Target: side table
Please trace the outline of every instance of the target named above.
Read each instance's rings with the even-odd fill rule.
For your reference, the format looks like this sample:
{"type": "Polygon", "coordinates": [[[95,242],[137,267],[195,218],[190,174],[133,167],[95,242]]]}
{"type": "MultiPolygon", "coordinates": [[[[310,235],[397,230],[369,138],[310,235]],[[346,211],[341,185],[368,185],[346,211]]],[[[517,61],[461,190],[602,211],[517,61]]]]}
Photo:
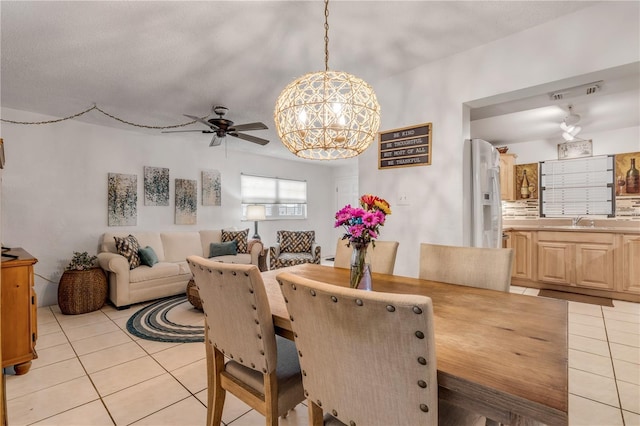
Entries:
{"type": "Polygon", "coordinates": [[[104,304],[106,300],[108,290],[108,286],[106,276],[104,272],[101,268],[93,268],[85,270],[66,270],[63,274],[60,280],[58,290],[58,304],[62,313],[70,315],[81,314],[95,311],[100,309],[104,304]]]}

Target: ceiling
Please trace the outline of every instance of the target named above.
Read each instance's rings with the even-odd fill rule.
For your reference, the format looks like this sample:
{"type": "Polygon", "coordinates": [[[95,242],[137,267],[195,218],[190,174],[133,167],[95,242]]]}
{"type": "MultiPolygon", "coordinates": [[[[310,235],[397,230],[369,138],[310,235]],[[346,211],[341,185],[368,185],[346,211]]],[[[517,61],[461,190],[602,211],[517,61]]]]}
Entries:
{"type": "MultiPolygon", "coordinates": [[[[275,100],[283,88],[297,76],[324,68],[324,17],[322,1],[308,1],[216,1],[200,2],[180,1],[154,2],[150,1],[64,2],[1,1],[1,106],[59,117],[69,116],[97,104],[100,108],[127,121],[145,125],[166,126],[190,121],[181,114],[208,115],[213,105],[223,105],[229,108],[228,118],[238,123],[263,121],[270,129],[247,133],[272,140],[265,148],[231,137],[227,148],[295,159],[278,141],[272,116],[275,100]]],[[[428,62],[473,48],[576,11],[595,3],[578,1],[402,1],[334,1],[329,6],[329,68],[356,74],[375,87],[376,82],[428,62]]],[[[152,133],[179,143],[186,140],[208,144],[211,136],[198,133],[162,134],[158,131],[129,126],[93,111],[75,119],[90,123],[152,133]]],[[[516,136],[506,130],[531,126],[527,114],[523,110],[506,114],[519,121],[517,126],[500,125],[497,132],[476,129],[482,138],[504,142],[516,136]]],[[[564,115],[558,110],[555,116],[548,115],[543,126],[556,126],[564,115]]],[[[472,115],[497,120],[496,110],[482,110],[472,115]]],[[[185,129],[204,129],[201,124],[193,124],[185,129]]],[[[586,115],[594,113],[596,107],[585,107],[586,115]]],[[[565,107],[563,102],[552,104],[554,108],[565,107]]],[[[575,111],[582,114],[582,103],[575,111]]]]}

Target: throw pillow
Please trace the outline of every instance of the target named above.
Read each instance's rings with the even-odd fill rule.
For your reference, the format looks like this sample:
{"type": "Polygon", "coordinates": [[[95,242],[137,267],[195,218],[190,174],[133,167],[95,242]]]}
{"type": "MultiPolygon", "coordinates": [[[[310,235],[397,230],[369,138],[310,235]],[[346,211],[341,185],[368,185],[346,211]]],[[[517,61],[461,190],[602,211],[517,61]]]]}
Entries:
{"type": "Polygon", "coordinates": [[[210,243],[210,249],[209,258],[227,255],[237,255],[237,243],[234,239],[233,241],[221,243],[210,243]]]}
{"type": "Polygon", "coordinates": [[[315,231],[278,231],[278,235],[279,239],[281,252],[296,253],[310,253],[311,251],[312,245],[315,240],[315,231]]]}
{"type": "Polygon", "coordinates": [[[222,242],[229,242],[235,240],[237,244],[237,253],[248,253],[248,236],[249,230],[248,228],[242,231],[232,231],[222,230],[222,234],[221,239],[222,242]]]}
{"type": "Polygon", "coordinates": [[[118,253],[123,256],[127,259],[130,265],[130,269],[133,269],[139,266],[141,262],[140,257],[138,252],[139,248],[139,244],[137,240],[132,234],[128,236],[123,238],[118,237],[114,237],[115,241],[116,248],[118,253]]]}
{"type": "Polygon", "coordinates": [[[152,267],[154,264],[158,263],[158,258],[155,252],[152,247],[148,246],[139,249],[139,254],[142,264],[148,266],[152,267]]]}

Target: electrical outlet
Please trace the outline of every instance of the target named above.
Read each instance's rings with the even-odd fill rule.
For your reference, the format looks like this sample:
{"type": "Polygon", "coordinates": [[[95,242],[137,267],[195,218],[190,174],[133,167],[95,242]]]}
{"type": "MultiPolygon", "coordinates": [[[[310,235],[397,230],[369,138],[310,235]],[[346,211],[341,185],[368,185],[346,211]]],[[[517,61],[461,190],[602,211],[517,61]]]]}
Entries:
{"type": "Polygon", "coordinates": [[[409,205],[409,198],[407,193],[399,193],[398,195],[397,204],[403,206],[409,205]]]}

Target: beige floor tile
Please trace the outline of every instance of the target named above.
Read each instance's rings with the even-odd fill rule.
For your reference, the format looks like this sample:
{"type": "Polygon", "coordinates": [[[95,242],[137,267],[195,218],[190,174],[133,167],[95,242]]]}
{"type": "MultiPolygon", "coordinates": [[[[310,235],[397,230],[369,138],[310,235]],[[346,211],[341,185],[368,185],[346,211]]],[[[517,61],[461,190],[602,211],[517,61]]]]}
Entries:
{"type": "Polygon", "coordinates": [[[263,415],[254,410],[252,410],[236,419],[226,425],[235,426],[261,426],[265,424],[265,419],[263,415]]]}
{"type": "Polygon", "coordinates": [[[619,407],[619,403],[617,395],[617,391],[614,379],[575,369],[569,367],[569,393],[576,395],[615,407],[619,407]]]}
{"type": "MultiPolygon", "coordinates": [[[[232,394],[228,392],[226,394],[222,417],[223,422],[228,425],[233,421],[238,418],[249,412],[251,408],[232,394]]],[[[200,400],[204,399],[205,406],[207,396],[206,392],[197,395],[200,400]]],[[[265,424],[264,417],[260,416],[262,417],[262,424],[265,424]]]]}
{"type": "Polygon", "coordinates": [[[635,333],[630,333],[617,330],[608,330],[607,333],[609,342],[617,343],[635,347],[640,347],[640,335],[635,333]]]}
{"type": "Polygon", "coordinates": [[[148,380],[166,373],[162,367],[149,356],[126,362],[126,363],[90,374],[96,388],[101,396],[105,396],[148,380]]]}
{"type": "Polygon", "coordinates": [[[40,350],[59,345],[64,344],[69,342],[67,338],[61,330],[60,332],[56,332],[48,334],[41,336],[39,334],[36,342],[36,346],[37,350],[40,350]]]}
{"type": "Polygon", "coordinates": [[[607,341],[589,338],[589,337],[580,336],[572,334],[568,334],[568,346],[570,349],[574,349],[602,356],[610,356],[609,347],[607,341]]]}
{"type": "Polygon", "coordinates": [[[126,331],[127,329],[127,323],[131,314],[130,315],[125,317],[121,317],[113,318],[112,321],[113,322],[122,330],[126,331]]]}
{"type": "Polygon", "coordinates": [[[127,318],[127,319],[135,313],[137,309],[133,309],[131,308],[119,310],[113,306],[109,304],[105,304],[101,310],[106,316],[112,320],[120,318],[127,318]]]}
{"type": "Polygon", "coordinates": [[[114,424],[106,409],[101,401],[97,400],[69,410],[43,420],[33,424],[36,426],[113,426],[114,424]]]}
{"type": "Polygon", "coordinates": [[[640,366],[637,364],[624,361],[623,360],[613,359],[613,363],[615,371],[615,376],[618,381],[622,381],[635,384],[640,386],[640,366]]]}
{"type": "Polygon", "coordinates": [[[282,426],[307,426],[309,423],[308,410],[307,406],[303,404],[300,404],[290,411],[285,419],[280,418],[279,425],[282,426]]]}
{"type": "Polygon", "coordinates": [[[596,374],[607,377],[614,378],[613,369],[611,358],[580,351],[572,349],[569,349],[569,367],[572,368],[596,374]]]}
{"type": "Polygon", "coordinates": [[[615,330],[635,334],[640,334],[640,324],[626,321],[622,321],[611,319],[606,319],[605,323],[606,325],[607,331],[615,330]]]}
{"type": "Polygon", "coordinates": [[[576,313],[595,316],[602,317],[602,310],[601,306],[576,302],[568,302],[568,312],[572,313],[576,313]]]}
{"type": "Polygon", "coordinates": [[[639,414],[640,414],[640,386],[630,383],[625,382],[618,380],[617,383],[622,409],[639,414]]]}
{"type": "Polygon", "coordinates": [[[205,406],[196,398],[192,396],[169,406],[134,423],[132,425],[140,426],[144,425],[149,426],[200,426],[206,424],[207,410],[205,406]]]}
{"type": "Polygon", "coordinates": [[[38,323],[37,328],[39,338],[45,335],[62,331],[62,329],[57,321],[51,321],[53,322],[49,322],[42,324],[38,323]]]}
{"type": "Polygon", "coordinates": [[[604,327],[604,321],[602,317],[597,317],[595,316],[570,312],[568,318],[569,323],[581,324],[596,327],[604,327]]]}
{"type": "Polygon", "coordinates": [[[203,359],[176,369],[172,371],[173,376],[183,384],[191,393],[195,394],[207,388],[207,380],[206,359],[203,359]]]}
{"type": "Polygon", "coordinates": [[[43,325],[52,322],[57,322],[56,318],[52,311],[50,307],[38,307],[37,312],[37,316],[38,326],[43,325]]]}
{"type": "Polygon", "coordinates": [[[623,417],[625,422],[625,426],[640,426],[640,414],[634,413],[627,411],[623,410],[623,417]]]}
{"type": "Polygon", "coordinates": [[[607,341],[607,336],[604,327],[596,327],[580,324],[573,323],[569,322],[568,327],[569,334],[572,334],[592,338],[607,341]]]}
{"type": "Polygon", "coordinates": [[[612,309],[604,309],[603,312],[605,319],[610,319],[615,320],[635,323],[640,325],[640,315],[631,313],[617,311],[612,309]]]}
{"type": "Polygon", "coordinates": [[[67,342],[63,343],[63,344],[43,349],[38,348],[37,352],[38,354],[38,359],[33,360],[31,370],[39,368],[62,361],[76,358],[76,355],[71,345],[67,342]]]}
{"type": "Polygon", "coordinates": [[[621,312],[625,312],[640,315],[640,304],[631,302],[617,300],[613,300],[614,308],[605,308],[608,309],[612,309],[621,312]]]}
{"type": "Polygon", "coordinates": [[[55,314],[57,320],[65,331],[67,331],[77,327],[85,327],[89,325],[96,324],[104,322],[110,322],[109,318],[103,313],[99,310],[88,313],[75,315],[68,315],[60,313],[55,314]]]}
{"type": "Polygon", "coordinates": [[[631,346],[624,345],[616,343],[610,343],[610,346],[612,358],[621,360],[637,364],[640,364],[640,348],[631,346]]]}
{"type": "Polygon", "coordinates": [[[84,376],[79,378],[54,386],[8,401],[7,406],[8,420],[8,424],[13,426],[30,424],[50,417],[57,414],[98,399],[98,395],[87,377],[84,376]]]}
{"type": "Polygon", "coordinates": [[[112,332],[90,337],[72,342],[72,345],[79,356],[84,355],[116,346],[127,343],[132,342],[132,340],[129,335],[121,330],[117,330],[112,332]]]}
{"type": "Polygon", "coordinates": [[[147,353],[152,354],[163,351],[170,348],[181,345],[181,343],[169,342],[160,342],[142,339],[132,335],[127,332],[127,335],[134,339],[138,345],[140,345],[147,353]]]}
{"type": "Polygon", "coordinates": [[[80,356],[80,360],[86,370],[89,374],[127,362],[139,358],[146,356],[148,354],[133,341],[128,341],[130,342],[98,351],[93,352],[86,355],[80,356]]]}
{"type": "Polygon", "coordinates": [[[202,359],[206,358],[206,355],[204,343],[185,343],[153,354],[152,355],[163,367],[169,371],[172,371],[178,368],[192,363],[202,359]]]}
{"type": "Polygon", "coordinates": [[[623,425],[622,415],[620,409],[603,404],[571,394],[569,396],[569,426],[612,426],[623,425]]]}
{"type": "Polygon", "coordinates": [[[63,324],[62,327],[70,342],[74,342],[80,340],[116,331],[120,331],[119,327],[110,320],[108,320],[89,324],[84,326],[78,325],[68,330],[63,324]]]}
{"type": "Polygon", "coordinates": [[[6,376],[6,386],[7,400],[17,398],[73,380],[86,375],[78,359],[74,358],[54,364],[31,370],[26,374],[18,376],[10,375],[6,376]]]}
{"type": "Polygon", "coordinates": [[[104,398],[104,402],[117,425],[128,425],[158,411],[190,396],[187,390],[182,386],[172,377],[167,373],[162,375],[127,388],[104,398]]]}

